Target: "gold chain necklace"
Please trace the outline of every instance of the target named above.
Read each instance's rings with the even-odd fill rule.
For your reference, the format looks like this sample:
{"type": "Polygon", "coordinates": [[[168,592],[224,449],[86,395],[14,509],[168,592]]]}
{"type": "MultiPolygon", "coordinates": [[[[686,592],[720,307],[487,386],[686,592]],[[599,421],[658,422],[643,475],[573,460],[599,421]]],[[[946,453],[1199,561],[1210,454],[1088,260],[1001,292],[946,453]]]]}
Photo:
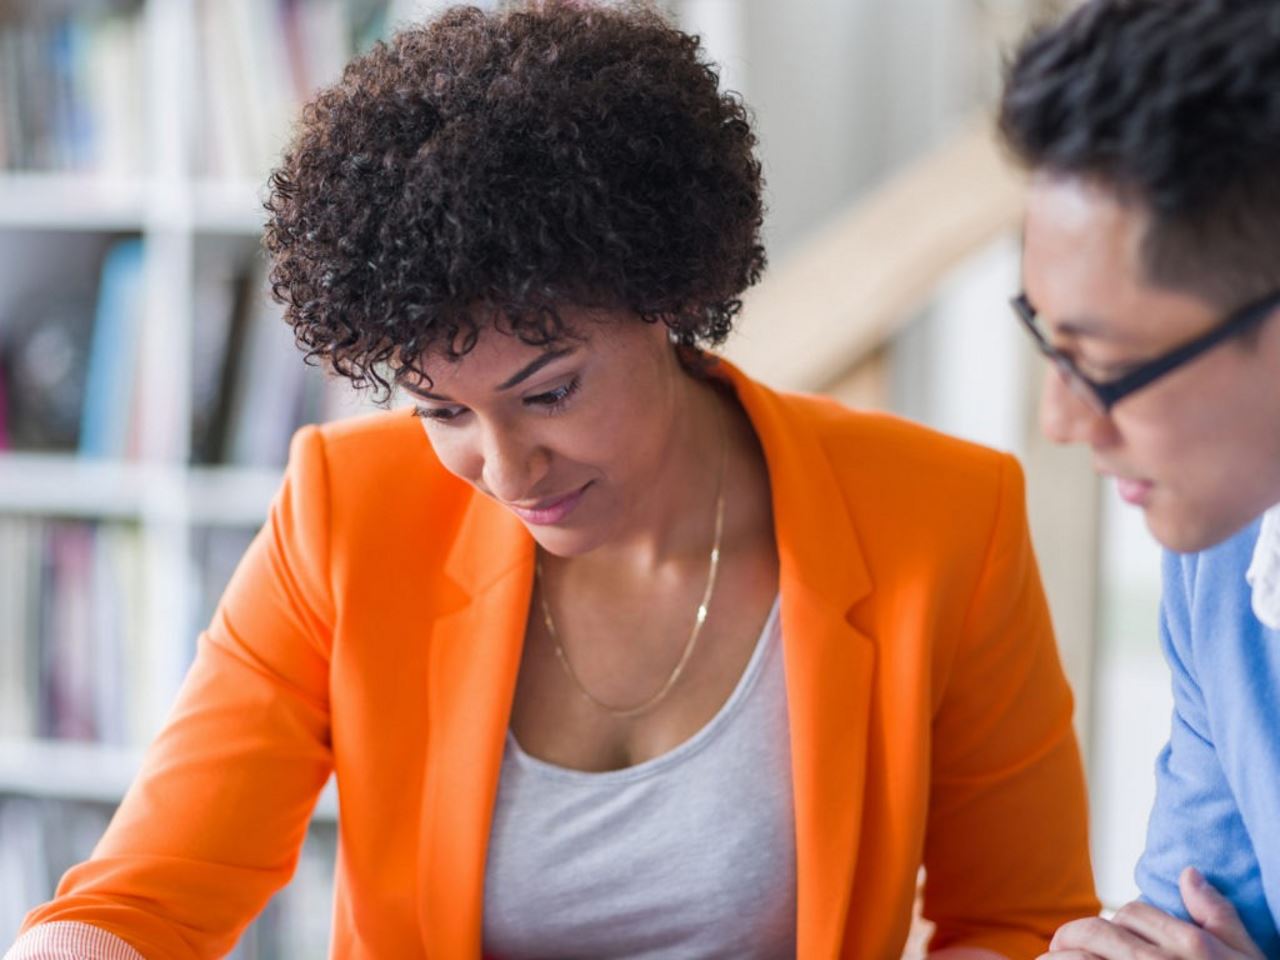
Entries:
{"type": "Polygon", "coordinates": [[[577,675],[559,638],[546,597],[545,582],[540,557],[535,563],[543,618],[557,657],[566,674],[582,696],[597,708],[618,717],[631,717],[646,712],[662,701],[677,683],[692,655],[707,617],[718,574],[725,504],[724,485],[728,451],[728,438],[724,428],[724,415],[717,405],[721,430],[724,437],[718,483],[713,546],[710,553],[706,589],[696,612],[694,624],[681,656],[669,676],[657,692],[636,706],[621,708],[602,702],[590,692],[577,675]]]}

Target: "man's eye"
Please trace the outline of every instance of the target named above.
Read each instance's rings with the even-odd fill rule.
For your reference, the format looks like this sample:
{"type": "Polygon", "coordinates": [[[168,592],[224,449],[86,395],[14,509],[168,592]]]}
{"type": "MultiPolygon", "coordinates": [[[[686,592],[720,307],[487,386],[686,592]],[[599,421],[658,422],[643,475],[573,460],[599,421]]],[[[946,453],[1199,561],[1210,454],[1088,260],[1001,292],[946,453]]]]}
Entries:
{"type": "Polygon", "coordinates": [[[1129,363],[1103,363],[1097,364],[1081,363],[1080,368],[1090,378],[1103,383],[1120,379],[1138,368],[1141,364],[1129,363]]]}
{"type": "Polygon", "coordinates": [[[1093,361],[1080,355],[1075,351],[1069,349],[1059,348],[1058,352],[1070,361],[1080,373],[1091,380],[1101,383],[1107,382],[1121,378],[1139,367],[1138,363],[1093,361]]]}

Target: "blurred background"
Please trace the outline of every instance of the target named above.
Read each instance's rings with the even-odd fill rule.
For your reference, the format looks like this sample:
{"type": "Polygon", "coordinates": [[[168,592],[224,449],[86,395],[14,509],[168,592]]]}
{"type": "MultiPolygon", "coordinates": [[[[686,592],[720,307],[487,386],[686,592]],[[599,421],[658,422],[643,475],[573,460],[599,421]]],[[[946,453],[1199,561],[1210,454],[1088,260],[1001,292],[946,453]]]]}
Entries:
{"type": "MultiPolygon", "coordinates": [[[[289,332],[265,295],[260,238],[262,187],[301,101],[381,36],[446,4],[389,0],[0,0],[0,945],[9,943],[25,911],[49,896],[62,870],[89,853],[163,717],[224,583],[258,525],[279,479],[290,434],[299,424],[358,414],[367,402],[300,363],[289,332]]],[[[1115,907],[1136,894],[1132,876],[1153,791],[1153,760],[1167,733],[1171,701],[1157,642],[1158,552],[1140,518],[1093,478],[1086,454],[1049,448],[1036,435],[1035,404],[1042,368],[1006,306],[1019,285],[1018,234],[1022,185],[989,136],[1003,50],[1064,3],[1013,0],[668,0],[663,4],[685,29],[700,34],[726,85],[753,107],[768,185],[770,273],[750,295],[729,357],[778,387],[829,393],[854,406],[889,410],[1014,453],[1025,463],[1034,536],[1076,705],[1092,795],[1094,861],[1103,902],[1115,907]]],[[[325,793],[295,879],[247,934],[236,956],[254,958],[325,955],[337,800],[325,793]]]]}

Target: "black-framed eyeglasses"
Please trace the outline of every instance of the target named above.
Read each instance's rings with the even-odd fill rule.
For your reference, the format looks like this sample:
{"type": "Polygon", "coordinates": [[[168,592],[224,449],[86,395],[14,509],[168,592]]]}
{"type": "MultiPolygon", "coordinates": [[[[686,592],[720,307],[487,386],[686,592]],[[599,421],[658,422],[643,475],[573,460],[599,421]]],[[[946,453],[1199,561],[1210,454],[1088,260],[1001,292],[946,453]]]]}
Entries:
{"type": "Polygon", "coordinates": [[[1041,353],[1054,365],[1070,389],[1097,412],[1107,415],[1120,400],[1204,353],[1216,345],[1241,333],[1263,320],[1280,306],[1280,290],[1233,312],[1219,324],[1200,336],[1142,364],[1119,378],[1105,382],[1095,381],[1080,371],[1072,358],[1054,347],[1041,327],[1037,312],[1024,293],[1012,298],[1011,305],[1041,353]]]}

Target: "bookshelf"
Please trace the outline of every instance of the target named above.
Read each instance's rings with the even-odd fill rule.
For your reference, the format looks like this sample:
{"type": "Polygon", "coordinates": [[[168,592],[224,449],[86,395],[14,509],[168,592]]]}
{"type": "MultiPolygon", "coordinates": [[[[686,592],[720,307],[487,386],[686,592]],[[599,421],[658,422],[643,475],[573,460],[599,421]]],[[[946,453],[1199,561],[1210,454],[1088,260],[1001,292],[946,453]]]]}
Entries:
{"type": "Polygon", "coordinates": [[[141,178],[97,176],[54,173],[10,173],[0,175],[0,229],[62,229],[100,231],[140,231],[145,218],[147,183],[141,178]]]}
{"type": "MultiPolygon", "coordinates": [[[[30,833],[87,809],[85,825],[66,832],[91,839],[135,776],[145,745],[162,723],[193,654],[195,640],[246,543],[263,521],[281,477],[289,437],[299,424],[361,413],[367,403],[303,363],[266,292],[260,240],[264,183],[299,102],[384,31],[392,13],[383,0],[17,0],[0,6],[0,846],[36,850],[57,845],[30,833]]],[[[328,907],[314,887],[330,873],[338,796],[330,781],[314,813],[322,838],[302,859],[312,881],[257,926],[328,907]]],[[[52,892],[35,890],[29,883],[1,883],[0,948],[25,910],[52,892]]],[[[304,956],[296,944],[251,934],[236,956],[304,956]]],[[[47,873],[67,864],[50,854],[47,873]]]]}
{"type": "MultiPolygon", "coordinates": [[[[122,797],[141,765],[142,753],[140,749],[102,746],[63,741],[10,740],[0,742],[0,775],[10,792],[28,796],[56,798],[60,800],[112,804],[122,797]]],[[[337,821],[337,791],[332,779],[326,786],[318,802],[315,817],[325,821],[337,821]]]]}

